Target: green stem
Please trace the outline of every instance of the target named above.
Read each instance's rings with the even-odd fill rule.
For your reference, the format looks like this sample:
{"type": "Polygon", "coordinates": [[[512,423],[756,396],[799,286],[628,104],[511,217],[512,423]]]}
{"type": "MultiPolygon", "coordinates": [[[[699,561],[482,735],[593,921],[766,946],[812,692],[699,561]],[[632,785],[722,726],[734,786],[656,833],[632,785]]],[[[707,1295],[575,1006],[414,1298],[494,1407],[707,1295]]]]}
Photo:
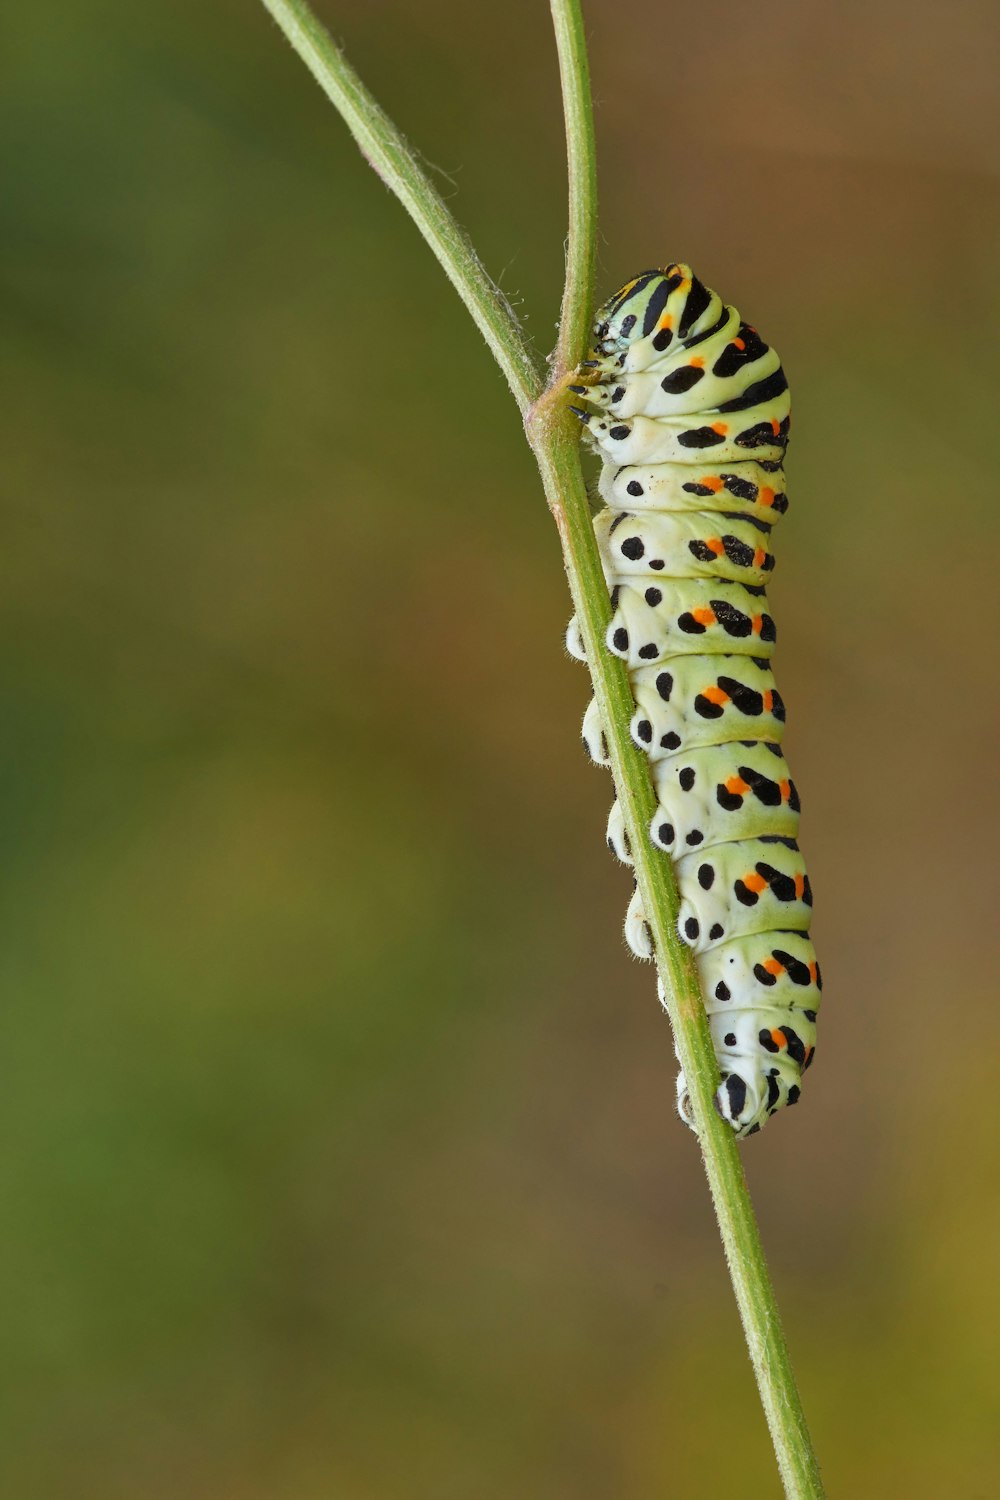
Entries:
{"type": "Polygon", "coordinates": [[[562,82],[567,138],[570,214],[565,292],[552,378],[544,393],[538,367],[506,302],[400,134],[362,84],[303,0],[262,0],[346,121],[368,161],[403,203],[441,263],[505,373],[521,411],[560,538],[566,572],[607,737],[611,767],[629,838],[645,917],[649,923],[730,1274],[785,1492],[790,1500],[822,1500],[823,1491],[790,1360],[735,1137],[713,1108],[719,1073],[693,956],[677,935],[678,893],[671,860],[647,838],[655,804],[648,759],[633,743],[628,729],[634,705],[626,668],[603,644],[611,608],[581,468],[578,425],[566,409],[564,385],[585,354],[591,306],[596,224],[596,182],[594,136],[580,0],[551,0],[562,82]]]}
{"type": "Polygon", "coordinates": [[[596,152],[588,61],[582,14],[579,3],[550,0],[558,53],[566,135],[569,203],[566,272],[557,346],[553,363],[553,382],[576,369],[586,352],[592,314],[597,232],[597,191],[596,152]]]}

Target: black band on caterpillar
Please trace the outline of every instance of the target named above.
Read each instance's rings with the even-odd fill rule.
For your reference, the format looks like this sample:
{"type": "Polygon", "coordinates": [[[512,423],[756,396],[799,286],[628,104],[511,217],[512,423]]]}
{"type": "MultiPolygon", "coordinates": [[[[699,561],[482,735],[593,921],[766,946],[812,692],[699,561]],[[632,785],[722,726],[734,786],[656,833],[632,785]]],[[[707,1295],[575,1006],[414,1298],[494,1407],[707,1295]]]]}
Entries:
{"type": "MultiPolygon", "coordinates": [[[[628,665],[636,709],[630,726],[634,740],[650,757],[658,804],[648,837],[673,855],[681,897],[678,933],[695,952],[722,1078],[715,1106],[740,1137],[754,1134],[779,1107],[798,1101],[802,1075],[813,1059],[821,977],[808,933],[813,897],[798,844],[799,797],[781,752],[786,712],[769,665],[777,635],[764,595],[774,564],[771,530],[787,509],[782,464],[790,423],[787,381],[776,353],[683,264],[643,273],[622,287],[598,314],[585,383],[574,388],[586,405],[573,407],[605,462],[599,489],[605,504],[594,522],[614,609],[606,645],[628,665]]],[[[639,958],[653,957],[651,933],[636,892],[626,913],[625,938],[639,958]]],[[[592,759],[607,764],[607,740],[596,704],[591,701],[582,728],[592,759]]],[[[608,821],[608,844],[626,864],[632,858],[617,802],[608,821]]],[[[570,652],[583,659],[581,636],[573,619],[566,637],[570,652]]],[[[683,1073],[678,1078],[678,1110],[691,1123],[683,1073]]]]}

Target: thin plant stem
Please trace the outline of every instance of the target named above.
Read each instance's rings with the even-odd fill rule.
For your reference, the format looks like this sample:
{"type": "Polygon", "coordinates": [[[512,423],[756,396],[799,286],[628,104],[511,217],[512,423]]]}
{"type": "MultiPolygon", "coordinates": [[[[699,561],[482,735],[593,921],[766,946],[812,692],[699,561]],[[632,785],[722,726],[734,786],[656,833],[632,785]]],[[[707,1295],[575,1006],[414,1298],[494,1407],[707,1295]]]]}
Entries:
{"type": "Polygon", "coordinates": [[[586,352],[592,314],[597,234],[597,181],[595,137],[586,41],[580,4],[560,0],[550,0],[558,55],[565,124],[568,176],[568,226],[565,281],[552,379],[557,383],[577,368],[586,352]]]}
{"type": "Polygon", "coordinates": [[[539,369],[508,303],[485,272],[475,252],[403,138],[348,65],[341,52],[303,0],[261,0],[343,117],[369,162],[404,205],[446,271],[505,374],[522,414],[560,539],[568,581],[607,738],[611,768],[629,839],[644,913],[649,924],[729,1271],[787,1500],[822,1500],[823,1488],[801,1404],[735,1136],[713,1107],[719,1076],[694,958],[677,933],[679,898],[671,859],[651,843],[647,830],[656,806],[647,757],[632,742],[628,727],[634,707],[626,666],[604,646],[611,608],[581,468],[578,425],[565,406],[565,385],[585,354],[591,309],[596,237],[596,179],[594,137],[583,23],[579,0],[551,0],[563,93],[569,175],[569,226],[566,273],[558,342],[549,385],[543,390],[539,369]]]}

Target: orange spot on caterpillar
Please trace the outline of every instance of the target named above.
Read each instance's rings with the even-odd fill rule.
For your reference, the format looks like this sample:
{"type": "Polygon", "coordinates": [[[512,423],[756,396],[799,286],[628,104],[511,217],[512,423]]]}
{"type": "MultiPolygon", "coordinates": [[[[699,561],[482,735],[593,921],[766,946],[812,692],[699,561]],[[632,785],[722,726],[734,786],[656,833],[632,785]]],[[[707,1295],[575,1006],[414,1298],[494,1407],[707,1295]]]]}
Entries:
{"type": "Polygon", "coordinates": [[[698,481],[699,486],[708,489],[713,493],[716,493],[723,488],[723,481],[720,476],[710,475],[700,478],[698,481]]]}
{"type": "Polygon", "coordinates": [[[770,1033],[771,1038],[774,1043],[779,1049],[787,1046],[787,1040],[781,1031],[777,1029],[772,1029],[770,1033]]]}
{"type": "Polygon", "coordinates": [[[771,424],[774,437],[778,437],[780,430],[780,423],[778,419],[772,417],[771,424]]]}
{"type": "Polygon", "coordinates": [[[765,713],[771,713],[773,706],[773,693],[770,689],[763,693],[763,708],[765,713]]]}
{"type": "MultiPolygon", "coordinates": [[[[795,891],[796,899],[801,899],[804,893],[804,876],[800,873],[795,876],[795,891]]],[[[813,980],[815,980],[815,971],[816,967],[815,963],[811,963],[809,967],[813,980]]]]}
{"type": "Polygon", "coordinates": [[[813,983],[816,983],[817,973],[817,965],[815,961],[811,961],[808,966],[809,972],[813,983]]]}
{"type": "Polygon", "coordinates": [[[752,632],[755,634],[760,635],[763,616],[759,615],[752,618],[752,632]]]}
{"type": "Polygon", "coordinates": [[[734,347],[741,351],[744,351],[746,346],[745,342],[742,338],[738,337],[732,340],[732,347],[734,347]]]}
{"type": "Polygon", "coordinates": [[[702,607],[692,611],[693,618],[700,624],[707,626],[715,623],[716,617],[713,609],[706,607],[702,607]]]}
{"type": "Polygon", "coordinates": [[[787,801],[790,795],[790,781],[786,779],[779,782],[779,788],[782,800],[787,801]]]}
{"type": "Polygon", "coordinates": [[[717,686],[713,685],[704,689],[701,695],[710,702],[720,706],[729,701],[729,696],[724,690],[717,686]]]}
{"type": "Polygon", "coordinates": [[[716,537],[706,539],[705,545],[717,556],[721,556],[724,551],[724,547],[721,539],[716,537]]]}
{"type": "Polygon", "coordinates": [[[690,367],[700,369],[704,367],[704,359],[701,357],[693,357],[689,362],[690,367]]]}
{"type": "Polygon", "coordinates": [[[749,785],[741,776],[737,775],[728,779],[725,784],[726,791],[735,796],[743,796],[750,790],[749,785]]]}
{"type": "Polygon", "coordinates": [[[743,877],[743,884],[750,890],[759,895],[766,887],[767,883],[764,877],[755,872],[743,877]]]}
{"type": "Polygon", "coordinates": [[[757,548],[754,554],[754,566],[757,568],[761,568],[767,555],[765,550],[761,548],[757,548]]]}
{"type": "Polygon", "coordinates": [[[762,487],[758,493],[758,500],[761,505],[768,507],[773,505],[775,498],[775,491],[767,487],[762,487]]]}
{"type": "Polygon", "coordinates": [[[711,424],[711,430],[721,436],[725,436],[729,429],[727,424],[722,422],[711,424]]]}
{"type": "Polygon", "coordinates": [[[762,967],[770,974],[775,977],[779,976],[783,971],[783,965],[772,955],[763,963],[762,967]]]}
{"type": "Polygon", "coordinates": [[[658,325],[659,329],[665,329],[672,328],[673,324],[673,316],[670,314],[664,314],[661,318],[658,325]]]}

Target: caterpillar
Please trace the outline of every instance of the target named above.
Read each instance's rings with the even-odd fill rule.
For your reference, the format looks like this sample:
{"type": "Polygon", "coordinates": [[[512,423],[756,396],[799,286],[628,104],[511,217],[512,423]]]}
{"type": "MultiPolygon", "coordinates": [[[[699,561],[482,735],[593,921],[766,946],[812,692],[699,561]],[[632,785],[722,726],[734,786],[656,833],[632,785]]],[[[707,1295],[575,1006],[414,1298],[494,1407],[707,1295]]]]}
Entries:
{"type": "MultiPolygon", "coordinates": [[[[788,384],[779,359],[758,333],[681,263],[630,279],[598,312],[592,349],[573,392],[587,403],[573,408],[603,461],[595,529],[614,610],[605,645],[627,664],[635,707],[630,727],[633,740],[648,754],[657,804],[648,837],[673,858],[680,899],[678,935],[695,953],[721,1076],[715,1106],[740,1139],[755,1134],[777,1109],[799,1101],[802,1075],[814,1058],[821,975],[809,934],[813,895],[797,840],[801,804],[781,751],[786,712],[770,668],[777,635],[764,592],[774,564],[771,532],[788,507],[782,468],[790,424],[788,384]]],[[[639,958],[653,958],[652,936],[636,889],[625,917],[625,941],[639,958]]],[[[583,740],[594,762],[608,764],[607,741],[597,704],[592,700],[583,719],[583,740]]],[[[619,803],[613,803],[608,825],[608,845],[625,864],[632,858],[619,803]]],[[[693,1122],[683,1070],[677,1078],[677,1108],[685,1123],[693,1122]]],[[[567,648],[579,660],[586,656],[575,616],[567,630],[567,648]]]]}

